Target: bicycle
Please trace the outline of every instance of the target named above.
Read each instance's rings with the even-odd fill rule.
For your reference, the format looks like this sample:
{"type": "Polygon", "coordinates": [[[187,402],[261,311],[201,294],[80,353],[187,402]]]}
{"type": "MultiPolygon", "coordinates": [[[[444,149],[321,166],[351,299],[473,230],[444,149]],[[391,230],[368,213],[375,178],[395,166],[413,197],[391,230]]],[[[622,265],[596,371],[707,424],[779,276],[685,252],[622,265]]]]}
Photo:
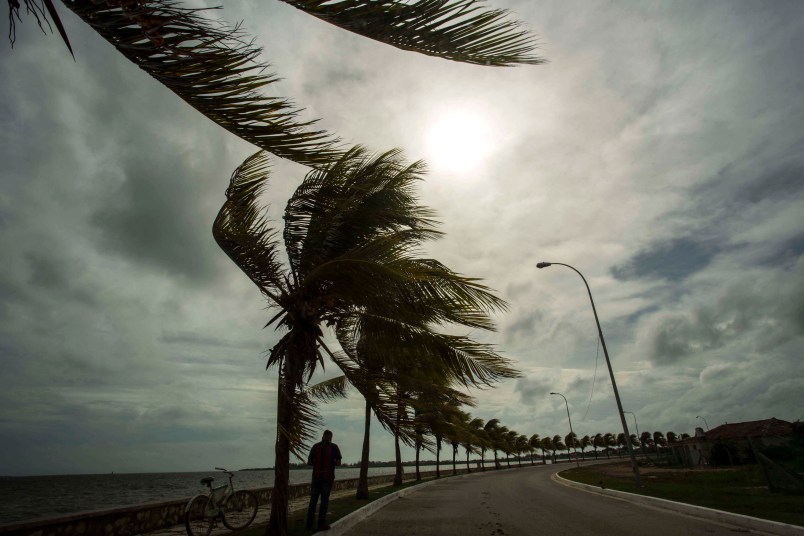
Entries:
{"type": "Polygon", "coordinates": [[[205,477],[199,481],[208,488],[208,493],[196,495],[188,503],[185,510],[185,525],[188,536],[208,536],[215,525],[216,527],[218,518],[228,530],[241,530],[249,526],[253,521],[257,513],[258,503],[256,495],[248,490],[234,490],[233,481],[233,473],[223,468],[216,467],[215,469],[227,473],[229,483],[213,488],[212,483],[216,480],[212,477],[205,477]]]}

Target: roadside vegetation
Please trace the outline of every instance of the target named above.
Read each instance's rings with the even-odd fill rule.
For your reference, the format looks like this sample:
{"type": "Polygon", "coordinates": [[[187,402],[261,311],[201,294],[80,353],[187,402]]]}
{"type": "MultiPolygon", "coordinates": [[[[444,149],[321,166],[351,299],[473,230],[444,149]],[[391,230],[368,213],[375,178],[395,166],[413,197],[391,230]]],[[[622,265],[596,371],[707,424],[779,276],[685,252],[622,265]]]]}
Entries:
{"type": "Polygon", "coordinates": [[[643,488],[636,489],[630,464],[618,462],[570,469],[560,472],[561,477],[578,482],[610,489],[660,498],[804,527],[804,494],[771,493],[758,465],[746,465],[731,467],[692,469],[654,466],[647,464],[640,466],[643,488]]]}

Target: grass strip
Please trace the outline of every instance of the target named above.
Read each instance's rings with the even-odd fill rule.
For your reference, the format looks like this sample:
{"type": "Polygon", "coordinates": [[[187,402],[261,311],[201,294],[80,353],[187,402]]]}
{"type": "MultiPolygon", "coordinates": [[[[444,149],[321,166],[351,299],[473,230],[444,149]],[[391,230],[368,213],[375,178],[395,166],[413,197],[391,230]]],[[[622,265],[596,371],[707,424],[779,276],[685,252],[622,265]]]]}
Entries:
{"type": "Polygon", "coordinates": [[[636,488],[629,462],[589,466],[561,471],[560,476],[569,480],[610,489],[654,497],[795,525],[804,526],[804,495],[770,493],[759,466],[752,465],[723,468],[690,469],[640,466],[642,489],[636,488]]]}

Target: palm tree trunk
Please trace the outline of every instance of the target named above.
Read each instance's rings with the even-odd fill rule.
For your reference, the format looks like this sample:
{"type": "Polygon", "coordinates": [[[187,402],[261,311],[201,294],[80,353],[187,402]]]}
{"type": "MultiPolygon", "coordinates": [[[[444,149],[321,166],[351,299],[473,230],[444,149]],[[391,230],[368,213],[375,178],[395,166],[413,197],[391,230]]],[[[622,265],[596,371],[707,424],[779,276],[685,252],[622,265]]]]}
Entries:
{"type": "Polygon", "coordinates": [[[416,443],[416,454],[415,458],[416,468],[416,481],[421,481],[420,468],[420,459],[421,441],[417,440],[416,443]]]}
{"type": "Polygon", "coordinates": [[[495,448],[494,453],[495,470],[496,469],[500,469],[500,464],[499,462],[497,450],[495,448]]]}
{"type": "Polygon", "coordinates": [[[356,499],[368,499],[369,495],[367,477],[369,461],[370,443],[370,434],[371,408],[369,402],[366,400],[364,434],[359,479],[356,495],[356,499]]]}
{"type": "Polygon", "coordinates": [[[465,448],[466,452],[466,460],[467,472],[470,473],[471,473],[471,469],[469,464],[469,460],[470,450],[467,448],[465,448]]]}
{"type": "Polygon", "coordinates": [[[275,477],[272,498],[271,513],[267,527],[266,534],[272,536],[287,536],[288,516],[288,501],[290,442],[287,433],[282,432],[292,430],[292,409],[295,403],[296,387],[302,383],[302,378],[300,374],[296,374],[289,364],[291,360],[285,359],[280,367],[278,383],[277,435],[275,446],[275,463],[274,467],[275,477]]]}
{"type": "Polygon", "coordinates": [[[456,465],[457,445],[453,445],[453,453],[452,458],[453,472],[453,476],[457,475],[456,465]]]}
{"type": "Polygon", "coordinates": [[[402,401],[401,403],[402,394],[398,392],[398,402],[396,420],[396,428],[394,431],[395,445],[396,471],[393,486],[401,486],[403,480],[402,476],[403,472],[401,458],[401,453],[399,441],[399,431],[401,423],[402,401]]]}
{"type": "Polygon", "coordinates": [[[396,469],[393,486],[401,486],[403,479],[403,471],[401,457],[401,453],[399,441],[399,432],[395,430],[394,438],[395,436],[395,447],[396,469]]]}
{"type": "Polygon", "coordinates": [[[436,438],[437,450],[436,455],[437,459],[436,470],[436,478],[440,478],[440,457],[441,443],[441,439],[442,438],[438,437],[436,438]]]}
{"type": "Polygon", "coordinates": [[[484,461],[486,449],[482,449],[481,452],[481,468],[482,472],[485,472],[485,465],[484,461]]]}

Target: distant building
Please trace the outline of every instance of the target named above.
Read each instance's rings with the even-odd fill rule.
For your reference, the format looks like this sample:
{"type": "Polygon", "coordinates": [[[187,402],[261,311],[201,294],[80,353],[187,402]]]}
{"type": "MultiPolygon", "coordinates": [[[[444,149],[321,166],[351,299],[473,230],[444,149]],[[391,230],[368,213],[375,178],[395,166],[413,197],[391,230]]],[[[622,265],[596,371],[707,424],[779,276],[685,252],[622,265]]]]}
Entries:
{"type": "Polygon", "coordinates": [[[724,424],[705,432],[701,427],[696,428],[694,436],[673,445],[674,452],[689,466],[710,465],[714,456],[726,456],[729,462],[734,464],[741,463],[753,459],[751,444],[755,447],[763,447],[783,445],[790,443],[793,432],[793,423],[773,418],[763,420],[724,424]]]}

